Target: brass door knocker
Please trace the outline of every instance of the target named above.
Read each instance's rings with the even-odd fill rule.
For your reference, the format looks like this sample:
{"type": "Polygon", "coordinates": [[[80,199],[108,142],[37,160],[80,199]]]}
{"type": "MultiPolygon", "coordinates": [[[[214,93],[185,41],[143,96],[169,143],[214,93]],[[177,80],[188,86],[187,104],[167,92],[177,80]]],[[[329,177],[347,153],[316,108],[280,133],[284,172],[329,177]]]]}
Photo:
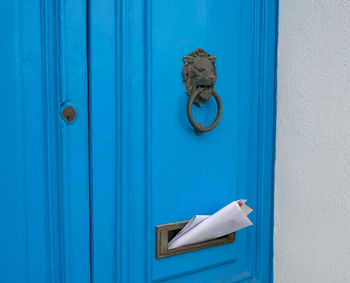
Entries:
{"type": "Polygon", "coordinates": [[[211,56],[201,48],[199,48],[192,52],[187,56],[184,57],[183,76],[187,95],[188,93],[189,99],[187,105],[187,113],[188,119],[197,134],[199,134],[213,130],[219,124],[222,114],[222,102],[214,87],[217,77],[215,65],[216,57],[211,56]],[[215,121],[209,126],[205,127],[201,124],[194,121],[192,114],[192,107],[193,103],[199,106],[201,106],[210,100],[211,95],[213,95],[217,104],[217,113],[215,121]]]}

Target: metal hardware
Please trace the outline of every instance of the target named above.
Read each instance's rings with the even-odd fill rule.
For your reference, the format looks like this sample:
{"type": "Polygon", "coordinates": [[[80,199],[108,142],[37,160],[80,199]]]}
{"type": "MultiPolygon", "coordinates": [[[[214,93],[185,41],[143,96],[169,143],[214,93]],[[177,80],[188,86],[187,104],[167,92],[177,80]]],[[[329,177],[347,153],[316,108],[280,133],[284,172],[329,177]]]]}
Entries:
{"type": "Polygon", "coordinates": [[[187,105],[187,116],[196,133],[199,134],[213,130],[219,124],[222,114],[222,102],[218,94],[214,89],[214,86],[216,82],[217,76],[215,65],[216,56],[211,56],[201,48],[199,48],[183,58],[184,63],[183,68],[183,77],[187,95],[188,93],[189,99],[187,105]],[[201,124],[195,122],[192,115],[192,103],[196,104],[197,106],[201,106],[210,100],[211,95],[213,95],[217,103],[217,115],[215,121],[209,126],[205,127],[201,124]]]}
{"type": "Polygon", "coordinates": [[[74,123],[77,118],[78,114],[78,113],[75,106],[71,101],[67,100],[60,105],[60,111],[62,120],[69,125],[74,123]]]}
{"type": "Polygon", "coordinates": [[[203,242],[202,243],[194,244],[178,248],[168,250],[168,244],[171,239],[189,222],[187,221],[180,221],[182,222],[168,223],[170,224],[161,225],[156,227],[156,257],[157,259],[171,256],[184,253],[216,246],[234,242],[235,240],[235,233],[231,233],[222,237],[216,239],[203,242]]]}
{"type": "Polygon", "coordinates": [[[200,94],[200,91],[197,92],[190,96],[190,97],[187,104],[187,113],[188,119],[192,126],[193,126],[196,133],[199,134],[213,130],[218,124],[220,121],[222,114],[222,102],[219,96],[215,90],[213,88],[212,92],[217,104],[217,115],[214,122],[209,126],[205,127],[201,124],[195,122],[192,113],[192,107],[193,103],[198,95],[200,94]]]}
{"type": "Polygon", "coordinates": [[[62,115],[67,122],[72,122],[74,119],[76,115],[76,113],[73,107],[71,106],[67,106],[69,107],[64,108],[62,112],[62,115]]]}

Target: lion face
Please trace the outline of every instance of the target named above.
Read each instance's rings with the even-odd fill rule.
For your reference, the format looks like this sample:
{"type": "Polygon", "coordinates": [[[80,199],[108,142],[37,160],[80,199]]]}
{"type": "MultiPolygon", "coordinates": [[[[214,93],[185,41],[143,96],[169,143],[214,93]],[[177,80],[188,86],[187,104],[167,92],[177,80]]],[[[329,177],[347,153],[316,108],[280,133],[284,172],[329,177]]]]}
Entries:
{"type": "Polygon", "coordinates": [[[215,57],[211,56],[202,49],[198,49],[184,58],[183,76],[186,88],[187,95],[191,95],[198,90],[200,93],[196,98],[194,102],[198,105],[202,105],[210,99],[216,80],[215,57]]]}

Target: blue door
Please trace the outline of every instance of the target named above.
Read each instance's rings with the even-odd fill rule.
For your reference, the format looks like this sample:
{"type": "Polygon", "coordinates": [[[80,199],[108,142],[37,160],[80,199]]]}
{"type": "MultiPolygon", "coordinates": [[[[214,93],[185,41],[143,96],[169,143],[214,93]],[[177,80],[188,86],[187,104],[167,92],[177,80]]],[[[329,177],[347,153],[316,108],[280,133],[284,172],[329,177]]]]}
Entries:
{"type": "Polygon", "coordinates": [[[14,283],[33,282],[37,283],[90,282],[89,154],[87,61],[86,0],[16,0],[0,0],[0,90],[2,118],[0,122],[0,283],[14,283]],[[73,106],[75,114],[67,120],[62,115],[64,110],[73,106]]]}
{"type": "MultiPolygon", "coordinates": [[[[276,16],[276,1],[216,1],[212,0],[146,1],[90,0],[88,10],[88,51],[90,124],[91,225],[91,246],[92,282],[272,282],[272,228],[275,94],[276,16]],[[156,258],[157,243],[156,226],[187,220],[197,214],[211,214],[235,199],[247,199],[254,212],[251,217],[254,226],[236,233],[234,242],[162,258],[156,258]],[[217,79],[214,87],[222,102],[222,117],[216,128],[208,132],[196,134],[188,120],[187,107],[188,98],[182,76],[184,57],[199,48],[216,57],[215,63],[217,79]]],[[[201,107],[192,106],[193,119],[207,127],[214,121],[217,114],[216,101],[213,97],[201,107]]],[[[200,88],[210,87],[212,78],[197,84],[200,88]]],[[[209,66],[203,72],[210,72],[209,66]]]]}
{"type": "Polygon", "coordinates": [[[93,282],[97,283],[132,282],[272,282],[273,177],[275,112],[275,77],[277,0],[152,0],[1,0],[0,5],[0,88],[2,117],[0,126],[0,282],[70,283],[93,282]],[[254,225],[236,233],[234,238],[223,238],[208,246],[159,257],[159,226],[187,221],[196,214],[209,215],[236,199],[246,199],[254,211],[250,217],[254,225]],[[204,104],[198,108],[196,102],[204,104]]]}

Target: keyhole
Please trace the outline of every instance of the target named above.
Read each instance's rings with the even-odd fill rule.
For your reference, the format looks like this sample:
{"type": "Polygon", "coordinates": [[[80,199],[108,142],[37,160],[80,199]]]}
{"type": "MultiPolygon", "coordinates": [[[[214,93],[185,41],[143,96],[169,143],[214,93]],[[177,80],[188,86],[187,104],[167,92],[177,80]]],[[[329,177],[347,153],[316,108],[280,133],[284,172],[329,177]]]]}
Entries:
{"type": "Polygon", "coordinates": [[[62,111],[62,114],[64,118],[67,122],[69,122],[73,121],[76,115],[76,113],[73,107],[71,106],[67,107],[62,111]]]}

